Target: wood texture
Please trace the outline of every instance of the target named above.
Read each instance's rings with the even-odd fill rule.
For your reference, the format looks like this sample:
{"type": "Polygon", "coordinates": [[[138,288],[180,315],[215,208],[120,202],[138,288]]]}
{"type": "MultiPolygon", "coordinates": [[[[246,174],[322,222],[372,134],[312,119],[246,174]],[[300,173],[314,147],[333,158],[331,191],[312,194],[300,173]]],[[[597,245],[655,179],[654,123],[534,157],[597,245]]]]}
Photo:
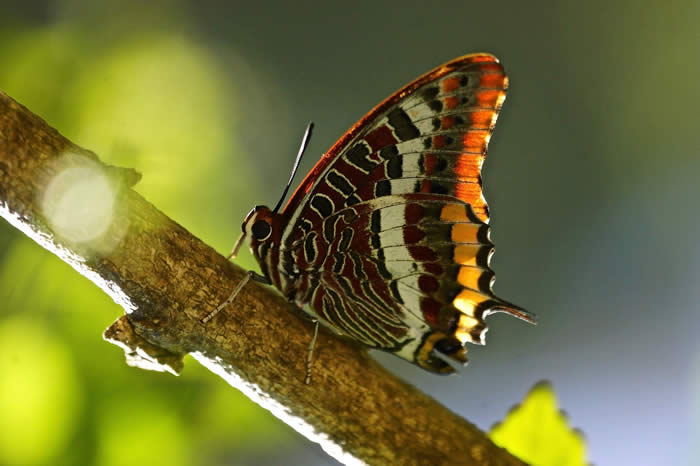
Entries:
{"type": "Polygon", "coordinates": [[[0,212],[7,220],[96,283],[124,307],[126,314],[105,331],[105,337],[126,349],[128,363],[146,368],[179,372],[184,354],[188,353],[311,440],[319,442],[327,452],[342,462],[383,465],[440,464],[510,465],[524,464],[493,444],[481,431],[421,392],[386,371],[357,346],[320,331],[311,385],[303,384],[306,352],[313,326],[271,288],[249,283],[231,305],[205,326],[199,321],[226,298],[245,272],[164,215],[130,187],[140,179],[136,171],[103,165],[94,154],[76,146],[33,114],[0,91],[0,212]],[[101,169],[116,193],[113,220],[108,230],[97,239],[80,243],[58,236],[43,213],[40,199],[48,181],[66,167],[83,164],[101,169]]]}

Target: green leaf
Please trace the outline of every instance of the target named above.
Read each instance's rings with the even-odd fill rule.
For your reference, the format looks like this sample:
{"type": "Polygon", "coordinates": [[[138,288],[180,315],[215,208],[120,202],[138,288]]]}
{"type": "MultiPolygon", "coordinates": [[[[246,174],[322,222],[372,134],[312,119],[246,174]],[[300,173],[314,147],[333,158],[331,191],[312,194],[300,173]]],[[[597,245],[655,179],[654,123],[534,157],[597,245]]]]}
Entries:
{"type": "Polygon", "coordinates": [[[549,382],[539,382],[528,393],[522,403],[511,410],[503,421],[493,426],[489,434],[494,443],[506,449],[511,453],[527,463],[537,466],[587,466],[587,450],[584,437],[581,432],[569,426],[566,415],[559,409],[554,391],[549,382]]]}

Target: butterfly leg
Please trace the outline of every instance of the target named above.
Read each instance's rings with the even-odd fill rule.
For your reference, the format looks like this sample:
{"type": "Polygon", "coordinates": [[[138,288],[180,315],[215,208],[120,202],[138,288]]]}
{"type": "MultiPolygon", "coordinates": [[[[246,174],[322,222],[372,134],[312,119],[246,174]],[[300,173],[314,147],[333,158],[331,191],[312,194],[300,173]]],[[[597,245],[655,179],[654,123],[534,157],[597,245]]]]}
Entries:
{"type": "Polygon", "coordinates": [[[265,277],[253,271],[249,271],[247,273],[234,289],[229,297],[213,311],[206,316],[200,321],[205,325],[223,309],[234,301],[237,295],[248,282],[252,279],[255,281],[266,284],[270,284],[270,281],[265,277]]]}
{"type": "Polygon", "coordinates": [[[311,381],[311,374],[313,359],[312,361],[313,352],[315,345],[318,333],[319,325],[319,321],[314,319],[314,331],[312,339],[310,343],[307,355],[306,364],[306,374],[304,382],[307,386],[311,381]]]}

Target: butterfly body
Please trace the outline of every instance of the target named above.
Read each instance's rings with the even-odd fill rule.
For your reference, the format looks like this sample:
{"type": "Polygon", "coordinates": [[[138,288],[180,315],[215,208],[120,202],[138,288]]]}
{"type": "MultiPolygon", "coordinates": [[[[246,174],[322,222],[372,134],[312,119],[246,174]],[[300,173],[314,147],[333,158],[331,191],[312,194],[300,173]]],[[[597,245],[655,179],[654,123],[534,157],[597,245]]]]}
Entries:
{"type": "Polygon", "coordinates": [[[507,90],[507,78],[499,62],[489,54],[477,54],[460,57],[424,75],[389,97],[351,128],[315,165],[280,214],[265,207],[255,207],[243,223],[243,230],[251,239],[251,249],[266,279],[311,316],[338,333],[371,347],[389,351],[432,372],[451,373],[453,368],[435,354],[435,350],[460,363],[466,362],[465,342],[483,344],[487,327],[483,317],[492,312],[503,312],[531,321],[526,311],[496,297],[491,290],[494,275],[488,264],[494,247],[489,238],[488,211],[482,193],[480,172],[491,133],[507,90]]]}

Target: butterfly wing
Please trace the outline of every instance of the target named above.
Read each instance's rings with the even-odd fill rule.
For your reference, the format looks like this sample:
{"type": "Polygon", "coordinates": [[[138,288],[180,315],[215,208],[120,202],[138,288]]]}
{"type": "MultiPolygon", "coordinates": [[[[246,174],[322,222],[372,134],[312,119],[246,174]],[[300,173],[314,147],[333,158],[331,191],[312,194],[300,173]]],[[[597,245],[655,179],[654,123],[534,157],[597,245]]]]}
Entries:
{"type": "Polygon", "coordinates": [[[493,247],[488,237],[488,211],[482,193],[480,172],[491,133],[507,90],[507,78],[496,58],[486,53],[460,57],[430,72],[401,89],[370,112],[329,150],[304,180],[283,211],[288,223],[282,235],[282,247],[295,258],[308,290],[306,298],[315,314],[335,329],[370,346],[382,348],[436,372],[451,372],[451,367],[433,355],[434,348],[458,361],[465,361],[463,342],[482,343],[486,327],[483,319],[489,312],[502,311],[530,320],[526,312],[492,295],[493,274],[488,262],[493,247]]]}
{"type": "MultiPolygon", "coordinates": [[[[453,155],[453,173],[449,178],[463,182],[456,193],[458,197],[471,205],[480,218],[488,220],[486,204],[481,194],[480,173],[489,140],[507,90],[508,80],[502,67],[494,56],[487,54],[472,54],[455,59],[422,76],[398,91],[377,106],[351,128],[321,159],[304,179],[286,206],[284,212],[293,227],[301,219],[313,218],[312,200],[315,194],[321,193],[331,197],[331,211],[357,200],[349,195],[356,182],[366,177],[372,169],[385,162],[398,150],[399,155],[422,154],[426,160],[425,175],[430,176],[435,169],[443,168],[431,154],[453,155]],[[350,183],[347,187],[342,178],[350,183]]],[[[316,199],[317,207],[325,211],[322,200],[316,199]]]]}

